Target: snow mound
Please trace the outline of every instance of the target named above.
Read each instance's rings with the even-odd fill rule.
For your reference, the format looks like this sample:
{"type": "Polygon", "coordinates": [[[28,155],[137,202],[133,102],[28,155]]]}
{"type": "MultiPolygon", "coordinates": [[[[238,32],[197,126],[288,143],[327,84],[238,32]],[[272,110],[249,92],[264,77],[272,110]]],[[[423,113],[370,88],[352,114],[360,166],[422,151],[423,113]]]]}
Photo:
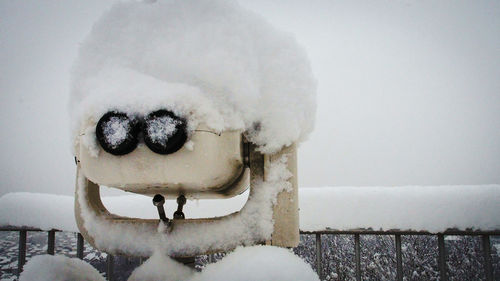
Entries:
{"type": "Polygon", "coordinates": [[[209,1],[181,0],[167,0],[153,2],[132,1],[117,3],[95,24],[91,32],[81,46],[78,59],[74,65],[70,105],[73,123],[73,137],[77,143],[78,136],[85,135],[82,143],[95,150],[92,139],[96,123],[104,113],[113,110],[136,116],[144,116],[156,110],[166,109],[187,120],[189,130],[194,130],[202,122],[217,131],[228,130],[241,130],[266,153],[275,152],[283,146],[304,139],[313,127],[315,112],[315,97],[316,87],[307,57],[291,35],[277,30],[259,16],[240,7],[236,1],[224,0],[209,1]]]}
{"type": "Polygon", "coordinates": [[[189,281],[209,281],[213,280],[226,281],[287,281],[291,280],[312,281],[319,280],[318,276],[307,263],[287,249],[270,246],[255,246],[251,247],[242,247],[238,248],[218,262],[207,266],[203,270],[201,274],[195,276],[189,281]]]}
{"type": "Polygon", "coordinates": [[[20,276],[19,281],[96,281],[105,281],[105,280],[96,269],[89,264],[77,258],[70,258],[63,256],[39,255],[29,260],[20,276]]]}
{"type": "Polygon", "coordinates": [[[174,260],[167,256],[157,253],[155,253],[143,264],[134,270],[128,280],[129,281],[156,281],[160,280],[167,281],[175,281],[188,280],[196,272],[192,269],[174,260]]]}

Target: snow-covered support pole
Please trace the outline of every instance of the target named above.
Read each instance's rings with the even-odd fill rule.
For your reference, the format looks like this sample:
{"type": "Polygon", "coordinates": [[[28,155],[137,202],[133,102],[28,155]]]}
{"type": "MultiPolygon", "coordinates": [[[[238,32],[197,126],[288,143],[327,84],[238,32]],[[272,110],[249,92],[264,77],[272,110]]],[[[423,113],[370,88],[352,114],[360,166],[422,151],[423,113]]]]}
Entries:
{"type": "MultiPolygon", "coordinates": [[[[273,230],[270,242],[273,245],[283,247],[296,247],[299,243],[299,219],[298,196],[297,165],[297,151],[296,144],[283,148],[278,152],[274,154],[262,154],[254,145],[249,144],[249,165],[251,169],[251,177],[250,182],[251,186],[258,185],[258,181],[273,181],[275,171],[273,171],[273,163],[278,162],[285,157],[286,161],[286,171],[290,173],[286,180],[286,188],[280,191],[275,198],[271,198],[273,201],[272,210],[273,230]]],[[[250,189],[250,196],[254,195],[254,189],[250,189]]]]}
{"type": "MultiPolygon", "coordinates": [[[[289,188],[280,192],[275,200],[277,200],[273,208],[274,230],[272,236],[272,245],[284,247],[296,247],[299,243],[299,217],[298,194],[297,163],[297,154],[296,145],[294,144],[284,148],[279,152],[268,156],[266,154],[267,161],[265,161],[265,170],[273,161],[285,156],[287,159],[286,163],[288,172],[289,170],[291,174],[288,180],[289,188]]],[[[265,172],[265,178],[268,176],[265,172]]]]}

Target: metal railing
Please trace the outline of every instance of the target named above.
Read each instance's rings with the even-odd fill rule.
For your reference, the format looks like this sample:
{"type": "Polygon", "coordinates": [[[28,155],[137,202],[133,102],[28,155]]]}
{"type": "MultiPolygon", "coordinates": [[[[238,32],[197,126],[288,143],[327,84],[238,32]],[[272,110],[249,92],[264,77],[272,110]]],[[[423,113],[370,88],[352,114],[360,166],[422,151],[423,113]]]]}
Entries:
{"type": "Polygon", "coordinates": [[[404,235],[416,235],[437,236],[438,255],[437,257],[440,280],[444,281],[448,281],[448,275],[446,263],[447,257],[445,247],[445,236],[449,235],[458,236],[481,236],[482,251],[484,260],[484,272],[487,281],[493,281],[493,272],[490,237],[494,235],[500,235],[500,231],[475,231],[471,230],[461,231],[452,229],[441,233],[437,233],[393,230],[387,231],[376,231],[369,229],[358,229],[360,230],[344,231],[327,230],[325,231],[301,231],[301,234],[315,234],[316,264],[316,271],[322,281],[323,279],[321,275],[323,271],[321,267],[322,265],[322,243],[321,234],[332,235],[352,235],[354,239],[355,265],[355,277],[357,281],[361,281],[361,250],[360,235],[386,235],[393,236],[395,241],[396,257],[396,281],[403,281],[403,270],[401,237],[404,235]]]}
{"type": "MultiPolygon", "coordinates": [[[[361,281],[362,274],[361,267],[361,250],[360,235],[380,235],[393,236],[395,241],[396,257],[396,280],[403,281],[403,270],[401,237],[405,235],[416,235],[437,236],[438,256],[436,257],[438,265],[440,280],[447,281],[448,275],[446,263],[447,257],[445,247],[445,236],[449,235],[458,236],[480,236],[484,261],[484,272],[487,281],[493,281],[493,272],[490,236],[496,235],[500,235],[500,230],[490,231],[478,231],[468,230],[464,231],[454,230],[448,230],[441,233],[419,232],[393,230],[387,231],[377,231],[369,229],[358,229],[360,230],[344,231],[327,230],[323,231],[301,231],[301,234],[310,234],[315,235],[315,245],[316,257],[315,264],[316,270],[321,280],[323,280],[322,271],[322,242],[321,235],[352,235],[354,239],[354,246],[355,280],[361,281]]],[[[45,230],[26,227],[0,227],[0,231],[14,231],[19,232],[18,259],[17,270],[18,275],[21,273],[26,262],[26,254],[27,232],[30,231],[40,232],[45,230]]],[[[47,254],[54,255],[55,251],[55,234],[58,230],[47,231],[47,254]]],[[[114,258],[112,255],[107,255],[106,264],[106,274],[107,280],[113,280],[114,258]]],[[[84,237],[79,233],[77,233],[77,249],[76,254],[78,258],[83,259],[84,247],[84,237]]],[[[209,263],[211,261],[209,256],[209,263]]]]}
{"type": "MultiPolygon", "coordinates": [[[[18,253],[17,272],[18,276],[21,273],[26,262],[26,256],[27,232],[29,231],[36,232],[40,232],[45,231],[37,228],[25,227],[13,227],[8,226],[4,227],[0,227],[0,231],[14,231],[19,232],[18,253]]],[[[51,255],[55,255],[55,233],[61,231],[55,229],[47,231],[47,254],[51,255]]],[[[77,251],[76,251],[78,259],[83,259],[84,244],[84,240],[83,236],[79,233],[77,233],[77,251]]]]}

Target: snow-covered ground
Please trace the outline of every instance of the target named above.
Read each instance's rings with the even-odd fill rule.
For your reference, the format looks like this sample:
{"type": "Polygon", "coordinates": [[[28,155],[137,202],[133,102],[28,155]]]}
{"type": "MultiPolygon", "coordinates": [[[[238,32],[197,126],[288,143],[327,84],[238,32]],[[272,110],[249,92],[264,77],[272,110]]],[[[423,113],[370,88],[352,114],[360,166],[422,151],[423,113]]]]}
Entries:
{"type": "MultiPolygon", "coordinates": [[[[339,187],[305,188],[299,189],[300,227],[302,231],[335,230],[348,230],[362,228],[371,228],[375,230],[389,230],[393,229],[438,232],[453,228],[457,229],[494,230],[500,229],[500,217],[497,212],[500,208],[500,185],[481,185],[477,186],[412,186],[390,187],[339,187]]],[[[30,193],[10,193],[0,197],[0,225],[27,226],[45,229],[57,229],[69,231],[78,231],[75,223],[73,210],[74,198],[70,196],[30,193]]],[[[158,218],[157,209],[152,205],[150,197],[138,195],[103,197],[103,204],[113,213],[125,216],[144,218],[158,218]]],[[[232,199],[220,200],[208,200],[188,201],[184,209],[187,218],[211,217],[223,215],[240,210],[249,195],[245,193],[232,199]]],[[[166,213],[171,217],[176,208],[174,201],[166,201],[166,213]]]]}

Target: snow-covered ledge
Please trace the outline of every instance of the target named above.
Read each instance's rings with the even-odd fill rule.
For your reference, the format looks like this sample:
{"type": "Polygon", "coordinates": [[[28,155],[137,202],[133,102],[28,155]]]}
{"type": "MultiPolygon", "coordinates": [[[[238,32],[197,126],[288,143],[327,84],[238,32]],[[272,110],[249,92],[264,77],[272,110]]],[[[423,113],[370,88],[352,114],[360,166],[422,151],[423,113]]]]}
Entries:
{"type": "MultiPolygon", "coordinates": [[[[350,231],[358,229],[417,231],[425,231],[433,233],[444,232],[448,229],[482,231],[500,231],[500,185],[477,185],[475,186],[409,186],[387,187],[339,187],[299,188],[300,226],[301,231],[350,231]]],[[[72,196],[20,192],[6,194],[0,197],[0,226],[31,227],[46,230],[55,229],[77,232],[73,211],[74,200],[72,196]]],[[[157,213],[151,202],[151,198],[137,195],[104,197],[103,202],[110,212],[126,216],[145,218],[157,218],[157,213]]],[[[186,215],[193,218],[225,215],[240,209],[246,201],[247,193],[235,198],[226,200],[223,204],[220,200],[211,200],[189,201],[185,208],[186,215]]],[[[167,213],[172,214],[176,205],[167,201],[167,213]]]]}

